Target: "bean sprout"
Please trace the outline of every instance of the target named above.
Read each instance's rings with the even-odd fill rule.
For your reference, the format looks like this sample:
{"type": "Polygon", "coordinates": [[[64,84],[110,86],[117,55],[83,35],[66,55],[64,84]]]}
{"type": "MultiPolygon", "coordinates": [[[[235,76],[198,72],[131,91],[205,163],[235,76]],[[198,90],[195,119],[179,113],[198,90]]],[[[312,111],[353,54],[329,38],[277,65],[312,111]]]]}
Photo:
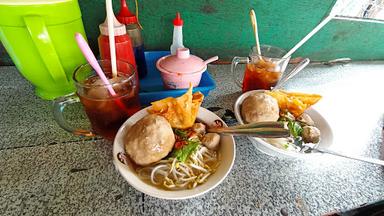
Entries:
{"type": "Polygon", "coordinates": [[[138,169],[137,172],[140,177],[144,179],[150,179],[151,182],[156,185],[161,185],[168,189],[173,190],[178,190],[190,188],[194,188],[200,184],[204,183],[209,176],[213,173],[218,166],[219,160],[217,152],[209,149],[204,146],[199,145],[196,151],[189,156],[185,162],[180,162],[175,158],[171,157],[165,160],[162,160],[152,165],[138,169]]]}

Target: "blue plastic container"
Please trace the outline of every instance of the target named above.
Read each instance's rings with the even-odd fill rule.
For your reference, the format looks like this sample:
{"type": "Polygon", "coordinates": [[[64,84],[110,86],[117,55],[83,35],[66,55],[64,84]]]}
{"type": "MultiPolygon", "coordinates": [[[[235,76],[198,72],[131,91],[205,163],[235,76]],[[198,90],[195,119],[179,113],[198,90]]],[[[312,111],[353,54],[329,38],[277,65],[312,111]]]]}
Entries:
{"type": "MultiPolygon", "coordinates": [[[[141,105],[144,106],[150,105],[151,102],[162,99],[168,97],[177,97],[183,95],[186,91],[186,89],[177,89],[173,90],[165,89],[160,75],[160,71],[156,67],[156,61],[162,57],[170,54],[170,51],[146,51],[145,54],[148,75],[144,79],[140,80],[140,90],[139,94],[141,105]]],[[[208,96],[210,91],[215,88],[215,82],[206,70],[202,75],[200,83],[198,87],[194,87],[193,91],[199,91],[205,95],[203,96],[208,96]]]]}

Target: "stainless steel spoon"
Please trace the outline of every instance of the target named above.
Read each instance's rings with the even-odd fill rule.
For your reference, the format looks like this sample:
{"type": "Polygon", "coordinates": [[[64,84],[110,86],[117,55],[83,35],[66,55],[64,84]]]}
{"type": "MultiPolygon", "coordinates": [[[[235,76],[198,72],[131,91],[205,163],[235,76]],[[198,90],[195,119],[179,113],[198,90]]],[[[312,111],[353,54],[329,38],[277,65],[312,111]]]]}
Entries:
{"type": "Polygon", "coordinates": [[[264,138],[276,138],[287,137],[291,136],[289,130],[284,128],[284,124],[280,122],[259,122],[257,123],[246,124],[244,125],[239,125],[231,127],[218,127],[208,128],[207,131],[212,133],[229,134],[237,136],[250,136],[264,138]]]}
{"type": "Polygon", "coordinates": [[[260,128],[240,129],[235,129],[215,128],[209,128],[207,131],[211,133],[230,134],[230,135],[241,136],[247,136],[263,138],[276,138],[289,137],[290,133],[288,129],[280,128],[260,128]]]}

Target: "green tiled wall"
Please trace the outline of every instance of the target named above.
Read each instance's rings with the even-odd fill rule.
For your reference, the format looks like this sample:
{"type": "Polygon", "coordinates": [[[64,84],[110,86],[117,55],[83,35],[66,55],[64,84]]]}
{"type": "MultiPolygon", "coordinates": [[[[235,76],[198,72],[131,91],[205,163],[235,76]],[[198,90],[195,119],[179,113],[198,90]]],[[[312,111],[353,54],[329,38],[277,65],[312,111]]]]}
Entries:
{"type": "MultiPolygon", "coordinates": [[[[250,8],[255,8],[258,20],[261,43],[273,45],[288,49],[293,46],[315,26],[328,13],[335,0],[223,0],[139,0],[140,20],[144,29],[145,46],[147,50],[164,50],[168,49],[172,39],[172,21],[176,11],[180,11],[184,20],[184,45],[190,48],[192,52],[203,57],[216,55],[225,60],[231,59],[235,55],[246,55],[254,41],[248,13],[250,8]]],[[[342,57],[349,57],[355,60],[373,60],[384,59],[384,24],[333,20],[316,35],[294,54],[297,56],[309,57],[313,60],[327,60],[342,57]]],[[[98,25],[105,19],[104,0],[79,0],[86,32],[93,49],[97,52],[98,25]]],[[[0,50],[0,64],[7,64],[11,63],[4,50],[0,50]]],[[[119,0],[114,0],[115,12],[119,10],[119,0]]],[[[134,9],[134,0],[127,0],[132,9],[134,9]]]]}

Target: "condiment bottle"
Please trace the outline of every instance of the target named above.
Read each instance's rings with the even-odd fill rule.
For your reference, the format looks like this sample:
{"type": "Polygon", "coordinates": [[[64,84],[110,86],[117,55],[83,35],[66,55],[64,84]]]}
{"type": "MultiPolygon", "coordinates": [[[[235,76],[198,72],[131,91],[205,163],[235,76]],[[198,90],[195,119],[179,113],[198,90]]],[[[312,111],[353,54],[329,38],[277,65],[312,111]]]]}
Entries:
{"type": "MultiPolygon", "coordinates": [[[[122,61],[128,62],[136,68],[136,63],[131,39],[126,32],[125,26],[117,21],[117,19],[113,15],[114,21],[114,28],[116,55],[116,59],[122,61]]],[[[100,54],[101,59],[106,59],[110,60],[111,59],[109,43],[108,30],[108,18],[106,18],[105,22],[99,25],[100,33],[101,33],[98,38],[98,42],[100,54]]]]}
{"type": "Polygon", "coordinates": [[[182,20],[179,12],[176,13],[176,17],[173,21],[174,28],[173,35],[173,42],[171,46],[170,47],[171,54],[174,55],[176,54],[176,50],[179,48],[184,48],[183,43],[183,33],[182,35],[183,20],[182,20]]]}
{"type": "Polygon", "coordinates": [[[130,11],[126,3],[126,0],[121,0],[121,6],[119,14],[117,16],[118,21],[123,24],[125,25],[127,33],[130,37],[132,40],[133,44],[133,48],[137,66],[139,77],[140,79],[145,77],[147,74],[147,70],[144,52],[144,47],[142,35],[140,26],[138,25],[138,21],[136,15],[130,12],[130,11]]]}

